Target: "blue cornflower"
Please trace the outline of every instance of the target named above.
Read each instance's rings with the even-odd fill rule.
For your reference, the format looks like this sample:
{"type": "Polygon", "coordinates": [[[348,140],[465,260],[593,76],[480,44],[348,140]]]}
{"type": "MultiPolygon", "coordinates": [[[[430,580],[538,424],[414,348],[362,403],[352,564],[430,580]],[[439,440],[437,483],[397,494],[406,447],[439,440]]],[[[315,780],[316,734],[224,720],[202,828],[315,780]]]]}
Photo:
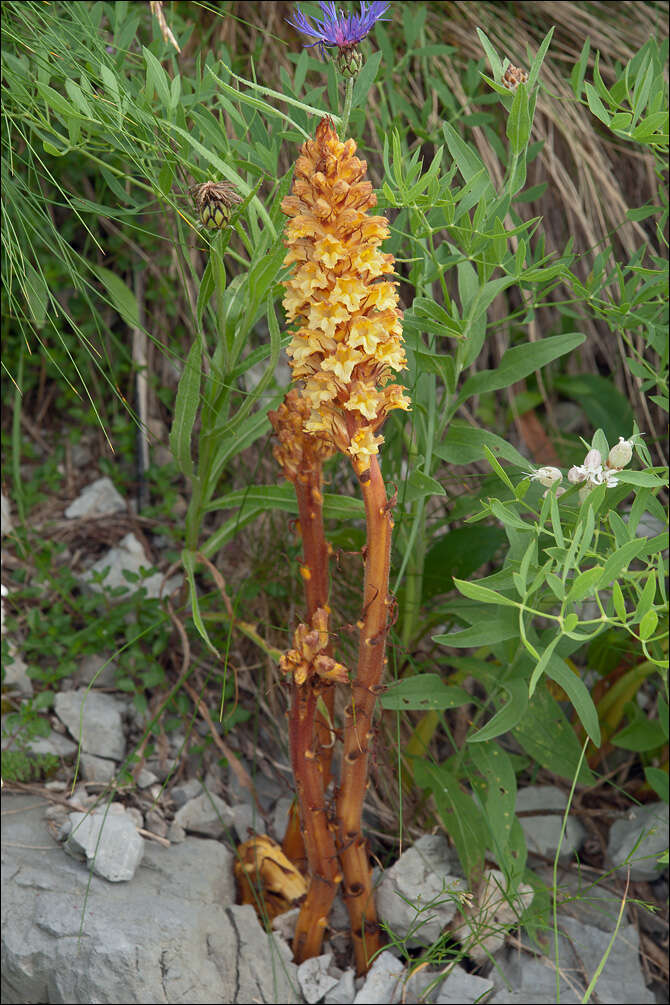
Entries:
{"type": "Polygon", "coordinates": [[[360,1],[360,14],[345,15],[342,11],[336,11],[335,2],[320,2],[323,18],[313,18],[314,24],[298,8],[294,13],[294,20],[287,20],[295,29],[316,40],[305,45],[312,46],[318,44],[323,55],[324,47],[337,47],[341,52],[355,46],[366,37],[378,20],[388,20],[383,17],[391,3],[378,0],[370,3],[360,1]]]}

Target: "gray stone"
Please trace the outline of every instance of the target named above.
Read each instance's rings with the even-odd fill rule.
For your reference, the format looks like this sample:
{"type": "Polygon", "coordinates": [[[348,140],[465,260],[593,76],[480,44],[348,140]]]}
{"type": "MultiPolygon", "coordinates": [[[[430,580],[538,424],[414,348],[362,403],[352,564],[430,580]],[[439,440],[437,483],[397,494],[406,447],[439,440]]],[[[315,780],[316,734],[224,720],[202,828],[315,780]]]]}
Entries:
{"type": "Polygon", "coordinates": [[[8,658],[4,661],[2,669],[4,677],[2,681],[3,691],[12,691],[23,697],[31,697],[33,693],[32,681],[27,672],[27,665],[20,655],[14,642],[8,638],[7,642],[8,650],[8,658]]]}
{"type": "Polygon", "coordinates": [[[485,996],[493,987],[493,982],[489,979],[470,974],[457,965],[452,970],[446,980],[440,985],[435,1000],[435,1005],[473,1005],[473,1003],[483,1001],[485,996]]]}
{"type": "Polygon", "coordinates": [[[401,979],[404,969],[402,963],[386,949],[374,960],[363,985],[354,998],[354,1005],[377,1005],[377,1003],[390,1003],[401,979]]]}
{"type": "Polygon", "coordinates": [[[115,681],[116,662],[112,659],[93,654],[89,654],[81,660],[74,675],[78,683],[85,684],[92,684],[98,688],[114,687],[115,681]]]}
{"type": "Polygon", "coordinates": [[[93,813],[71,813],[65,826],[61,832],[61,837],[66,838],[64,847],[67,853],[76,858],[84,857],[95,873],[111,882],[126,882],[132,879],[144,853],[144,841],[137,832],[136,823],[124,812],[107,812],[103,810],[93,813]]]}
{"type": "Polygon", "coordinates": [[[504,944],[506,935],[510,929],[519,925],[521,917],[533,901],[533,888],[525,883],[521,883],[513,894],[508,893],[505,876],[499,870],[486,869],[476,890],[460,910],[464,918],[451,930],[461,943],[468,956],[480,965],[492,957],[504,944]]]}
{"type": "MultiPolygon", "coordinates": [[[[159,572],[143,577],[140,570],[151,570],[152,565],[147,559],[140,541],[130,532],[122,539],[118,545],[112,548],[80,577],[82,582],[87,584],[92,591],[100,593],[122,588],[128,593],[132,593],[143,586],[149,598],[158,598],[161,594],[161,586],[163,582],[163,574],[159,572]],[[141,578],[136,581],[130,581],[125,577],[126,572],[141,578]],[[98,582],[97,577],[104,574],[102,581],[98,582]]],[[[182,583],[184,577],[176,576],[166,582],[163,591],[167,596],[182,583]]]]}
{"type": "Polygon", "coordinates": [[[219,797],[211,793],[203,793],[188,801],[177,813],[174,819],[173,824],[187,832],[195,833],[214,838],[220,838],[229,833],[234,824],[234,815],[230,807],[219,797]]]}
{"type": "MultiPolygon", "coordinates": [[[[52,754],[63,759],[73,757],[77,751],[77,745],[60,733],[52,729],[47,737],[35,737],[25,742],[26,749],[34,754],[52,754]]],[[[2,750],[17,749],[19,738],[5,731],[5,721],[3,716],[2,737],[2,750]]]]}
{"type": "Polygon", "coordinates": [[[80,518],[92,518],[127,511],[127,505],[115,488],[111,480],[107,477],[102,477],[87,486],[65,511],[65,517],[69,519],[80,518]]]}
{"type": "Polygon", "coordinates": [[[231,808],[233,816],[233,826],[239,842],[243,843],[249,839],[250,835],[254,832],[263,832],[264,828],[262,818],[260,818],[249,803],[238,803],[231,808]]]}
{"type": "Polygon", "coordinates": [[[117,763],[113,760],[98,757],[92,754],[82,753],[80,760],[81,774],[86,781],[106,784],[112,781],[116,774],[117,768],[117,763]]]}
{"type": "MultiPolygon", "coordinates": [[[[563,819],[562,815],[568,804],[568,796],[556,786],[529,786],[518,791],[516,801],[516,812],[538,810],[537,815],[519,817],[526,840],[528,851],[549,858],[553,858],[559,845],[563,819]],[[541,810],[556,810],[551,814],[541,814],[541,810]]],[[[571,856],[581,845],[586,834],[581,822],[569,815],[560,852],[560,858],[571,856]]]]}
{"type": "Polygon", "coordinates": [[[458,894],[465,890],[466,885],[462,877],[452,874],[456,868],[445,837],[441,835],[425,835],[416,842],[414,846],[402,854],[393,866],[385,871],[376,892],[376,902],[379,916],[396,936],[408,939],[408,946],[429,945],[436,941],[455,914],[458,906],[458,894]]]}
{"type": "MultiPolygon", "coordinates": [[[[496,956],[496,966],[491,976],[497,991],[489,1002],[499,1005],[516,1002],[556,1002],[556,979],[553,955],[553,935],[549,931],[546,936],[546,956],[539,957],[514,949],[507,949],[496,956]]],[[[566,1005],[581,1002],[588,983],[608,951],[612,935],[562,915],[559,918],[559,967],[560,971],[559,992],[560,1001],[566,1005]]],[[[620,928],[596,985],[595,992],[601,1005],[627,1005],[631,1002],[646,1005],[655,1001],[654,995],[645,986],[639,959],[639,940],[635,926],[627,925],[620,928]]],[[[524,935],[521,940],[526,947],[530,944],[524,935]]]]}
{"type": "Polygon", "coordinates": [[[297,976],[299,985],[303,996],[308,1005],[314,1005],[338,984],[339,977],[331,975],[328,970],[332,968],[332,953],[327,953],[307,960],[298,966],[297,976]]]}
{"type": "MultiPolygon", "coordinates": [[[[620,910],[622,897],[616,889],[609,887],[607,877],[594,877],[581,870],[559,867],[556,886],[556,897],[559,911],[564,915],[574,917],[582,922],[610,933],[616,926],[620,910]]],[[[553,895],[553,865],[543,864],[534,869],[536,874],[544,883],[551,895],[553,895]]],[[[630,920],[624,912],[624,921],[630,920]]]]}
{"type": "Polygon", "coordinates": [[[669,806],[658,801],[657,803],[636,807],[628,813],[626,818],[617,820],[610,829],[607,852],[608,860],[615,866],[625,869],[630,868],[631,879],[635,881],[654,880],[658,878],[662,868],[657,863],[658,858],[668,847],[669,806]]]}
{"type": "Polygon", "coordinates": [[[114,696],[81,688],[74,691],[60,692],[55,696],[54,707],[56,713],[76,741],[81,744],[82,751],[101,757],[121,761],[125,753],[125,738],[121,715],[122,705],[114,696]]]}
{"type": "Polygon", "coordinates": [[[13,531],[13,526],[11,518],[11,509],[9,500],[4,494],[0,493],[0,532],[3,537],[9,534],[13,531]]]}
{"type": "Polygon", "coordinates": [[[178,810],[192,799],[204,792],[202,783],[199,779],[193,778],[184,783],[180,783],[173,786],[170,790],[170,796],[178,810]]]}
{"type": "Polygon", "coordinates": [[[354,1000],[356,991],[355,986],[355,974],[353,969],[351,967],[342,974],[337,983],[331,990],[326,993],[324,1000],[324,1005],[350,1005],[354,1000]]]}
{"type": "Polygon", "coordinates": [[[143,861],[132,882],[119,887],[90,874],[86,866],[64,856],[45,826],[43,807],[35,804],[35,797],[3,795],[2,836],[2,1001],[8,1005],[22,1005],[27,1002],[80,1003],[108,1002],[207,1005],[285,1002],[300,1002],[295,969],[283,940],[267,936],[250,906],[233,906],[232,856],[220,843],[191,838],[178,847],[164,848],[148,842],[143,861]]]}
{"type": "Polygon", "coordinates": [[[281,843],[285,835],[288,823],[290,810],[293,803],[293,798],[287,796],[283,796],[278,799],[273,809],[272,818],[272,832],[276,840],[281,843]]]}

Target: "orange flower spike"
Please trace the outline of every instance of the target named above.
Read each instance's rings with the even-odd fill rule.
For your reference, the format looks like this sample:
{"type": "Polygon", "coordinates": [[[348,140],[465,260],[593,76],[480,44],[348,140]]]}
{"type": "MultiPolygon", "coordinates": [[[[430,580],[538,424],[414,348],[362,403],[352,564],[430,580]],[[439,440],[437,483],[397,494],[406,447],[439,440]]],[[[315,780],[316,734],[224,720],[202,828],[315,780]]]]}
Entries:
{"type": "Polygon", "coordinates": [[[366,471],[371,454],[376,454],[384,437],[376,435],[390,409],[408,409],[411,403],[397,384],[391,394],[383,390],[391,371],[405,369],[396,283],[388,278],[395,262],[392,255],[381,253],[377,248],[390,232],[385,217],[367,215],[377,202],[370,182],[365,179],[367,164],[355,156],[355,141],[340,142],[330,119],[323,119],[317,128],[315,139],[306,142],[297,161],[292,194],[284,198],[282,209],[288,215],[286,264],[300,263],[286,283],[285,307],[290,318],[299,324],[289,349],[295,380],[305,380],[304,397],[312,410],[304,427],[313,435],[321,434],[333,447],[350,456],[359,472],[366,471]]]}

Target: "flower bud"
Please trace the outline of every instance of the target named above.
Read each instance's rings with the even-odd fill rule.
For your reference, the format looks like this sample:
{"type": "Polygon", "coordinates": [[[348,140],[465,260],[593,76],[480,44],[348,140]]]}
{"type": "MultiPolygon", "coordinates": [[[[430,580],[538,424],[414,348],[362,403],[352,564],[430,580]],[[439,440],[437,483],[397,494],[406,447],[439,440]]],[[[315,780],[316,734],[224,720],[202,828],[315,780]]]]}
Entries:
{"type": "Polygon", "coordinates": [[[220,230],[226,227],[230,220],[232,207],[242,202],[242,198],[236,191],[233,185],[227,182],[207,182],[191,188],[200,217],[202,225],[207,229],[220,230]]]}
{"type": "Polygon", "coordinates": [[[356,45],[339,49],[335,61],[336,67],[343,78],[347,79],[357,77],[363,65],[363,57],[356,45]]]}
{"type": "Polygon", "coordinates": [[[538,481],[547,488],[551,488],[553,484],[562,480],[562,473],[558,468],[550,466],[543,466],[531,474],[531,479],[538,481]]]}
{"type": "Polygon", "coordinates": [[[520,83],[526,83],[528,80],[528,73],[524,70],[511,64],[510,64],[503,75],[502,80],[503,85],[509,90],[515,91],[520,83]]]}
{"type": "Polygon", "coordinates": [[[630,461],[632,457],[632,444],[630,440],[624,440],[623,437],[619,437],[619,442],[610,451],[608,455],[607,464],[608,468],[615,468],[620,469],[625,467],[630,461]]]}
{"type": "Polygon", "coordinates": [[[586,477],[581,466],[573,466],[569,471],[567,476],[568,480],[571,484],[577,484],[583,481],[586,477]]]}

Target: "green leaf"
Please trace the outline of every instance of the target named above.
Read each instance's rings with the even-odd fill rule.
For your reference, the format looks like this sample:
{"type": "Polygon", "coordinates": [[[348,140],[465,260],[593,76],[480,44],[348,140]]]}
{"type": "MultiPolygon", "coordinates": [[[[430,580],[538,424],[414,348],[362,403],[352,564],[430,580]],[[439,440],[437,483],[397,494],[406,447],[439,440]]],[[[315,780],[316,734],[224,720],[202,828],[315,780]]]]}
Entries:
{"type": "Polygon", "coordinates": [[[595,374],[576,374],[555,378],[554,385],[561,393],[577,402],[584,411],[592,427],[597,428],[601,427],[610,443],[616,443],[619,436],[628,437],[632,429],[633,419],[633,411],[629,401],[614,385],[611,380],[595,374]]]}
{"type": "Polygon", "coordinates": [[[49,291],[42,274],[35,269],[28,259],[24,258],[25,280],[24,290],[28,306],[36,326],[40,328],[45,325],[49,301],[49,291]]]}
{"type": "Polygon", "coordinates": [[[487,181],[486,190],[493,191],[488,173],[483,162],[475,151],[474,147],[463,140],[458,132],[446,121],[442,127],[449,151],[461,174],[466,182],[470,182],[479,175],[483,174],[487,181]]]}
{"type": "Polygon", "coordinates": [[[639,635],[642,641],[646,641],[651,637],[652,637],[657,628],[659,619],[656,612],[654,609],[647,611],[640,621],[639,630],[639,635]]]}
{"type": "MultiPolygon", "coordinates": [[[[523,717],[511,733],[530,757],[551,772],[563,778],[571,780],[576,774],[581,757],[581,747],[573,728],[566,718],[560,706],[551,696],[546,687],[540,686],[536,690],[523,717]]],[[[578,783],[589,786],[594,784],[595,780],[587,764],[583,761],[578,776],[578,783]]]]}
{"type": "Polygon", "coordinates": [[[411,473],[405,484],[405,490],[403,496],[405,502],[412,502],[425,497],[435,495],[442,496],[446,496],[446,491],[443,485],[435,479],[417,469],[411,473]]]}
{"type": "Polygon", "coordinates": [[[146,67],[147,90],[155,90],[162,105],[166,108],[170,108],[171,97],[167,74],[161,64],[149,49],[144,46],[142,49],[146,67]]]}
{"type": "Polygon", "coordinates": [[[496,499],[492,499],[489,504],[492,512],[503,525],[518,530],[527,532],[536,530],[534,524],[524,520],[513,510],[496,499]]]}
{"type": "Polygon", "coordinates": [[[382,58],[382,53],[379,51],[374,53],[366,59],[360,72],[356,78],[353,89],[352,104],[352,108],[357,108],[365,103],[369,92],[376,78],[382,58]]]}
{"type": "Polygon", "coordinates": [[[416,784],[431,791],[444,826],[454,841],[464,871],[468,876],[483,863],[488,843],[488,828],[480,811],[470,796],[461,789],[457,776],[445,765],[434,765],[427,762],[418,760],[414,767],[416,784]]]}
{"type": "Polygon", "coordinates": [[[126,323],[131,327],[139,327],[139,310],[137,300],[134,293],[130,290],[123,280],[110,270],[99,265],[92,265],[93,269],[106,289],[111,303],[126,323]]]}
{"type": "Polygon", "coordinates": [[[474,461],[487,459],[485,447],[489,449],[495,456],[504,458],[523,470],[528,469],[530,462],[518,450],[497,434],[481,429],[476,429],[471,426],[454,422],[450,427],[442,442],[434,448],[434,452],[437,456],[451,464],[464,465],[469,464],[474,461]]]}
{"type": "Polygon", "coordinates": [[[185,364],[183,373],[180,379],[177,392],[174,417],[169,439],[170,447],[178,467],[186,477],[193,477],[193,462],[191,454],[191,437],[200,400],[201,368],[201,354],[202,348],[200,340],[196,338],[192,346],[185,364]]]}
{"type": "Polygon", "coordinates": [[[663,488],[666,483],[654,473],[647,471],[641,471],[624,469],[616,473],[617,478],[620,483],[643,487],[663,488]]]}
{"type": "Polygon", "coordinates": [[[642,718],[625,727],[612,737],[611,744],[624,749],[637,752],[645,752],[662,748],[666,742],[665,734],[661,723],[656,720],[649,720],[642,718]]]}
{"type": "Polygon", "coordinates": [[[209,638],[208,634],[201,616],[197,588],[195,580],[195,570],[197,563],[197,555],[188,549],[184,549],[181,556],[187,579],[189,586],[189,591],[192,611],[193,621],[199,634],[211,651],[219,658],[219,654],[209,638]]]}
{"type": "Polygon", "coordinates": [[[627,619],[627,614],[623,594],[618,580],[614,580],[612,587],[612,591],[614,607],[618,618],[625,623],[627,619]]]}
{"type": "Polygon", "coordinates": [[[640,553],[644,551],[647,545],[647,540],[643,538],[637,538],[624,544],[611,554],[602,568],[601,575],[599,581],[599,589],[608,585],[619,576],[621,572],[627,569],[629,565],[640,553]]]}
{"type": "Polygon", "coordinates": [[[490,588],[483,586],[476,582],[470,582],[454,578],[454,584],[461,594],[471,599],[484,603],[499,606],[513,607],[518,608],[519,606],[518,602],[490,588]]]}
{"type": "Polygon", "coordinates": [[[424,563],[423,586],[423,596],[425,600],[437,594],[450,591],[453,587],[453,577],[467,578],[478,570],[485,562],[490,561],[507,540],[504,531],[497,527],[478,524],[474,526],[466,526],[454,529],[436,540],[427,553],[424,563]]]}
{"type": "Polygon", "coordinates": [[[472,696],[462,688],[448,685],[436,674],[419,674],[409,678],[392,683],[381,698],[381,706],[388,710],[441,710],[463,706],[472,701],[472,696]]]}
{"type": "Polygon", "coordinates": [[[506,608],[502,609],[487,611],[486,616],[481,618],[478,622],[465,629],[444,634],[433,636],[433,641],[448,646],[457,648],[489,646],[499,642],[519,637],[518,614],[516,610],[506,608]]]}
{"type": "Polygon", "coordinates": [[[595,746],[599,748],[601,741],[601,734],[598,713],[588,690],[579,675],[574,673],[566,663],[554,654],[549,661],[546,670],[547,675],[559,685],[564,690],[571,702],[584,728],[595,746]]]}
{"type": "Polygon", "coordinates": [[[584,342],[585,336],[580,333],[567,333],[549,337],[536,342],[514,347],[505,352],[498,367],[494,370],[484,370],[473,375],[466,381],[459,396],[459,403],[475,394],[479,394],[508,387],[554,360],[573,351],[584,342]]]}
{"type": "Polygon", "coordinates": [[[473,789],[478,792],[482,800],[493,844],[493,848],[499,856],[508,844],[515,815],[515,807],[517,786],[515,774],[509,755],[497,744],[489,741],[476,743],[468,748],[469,759],[484,778],[483,782],[476,779],[472,780],[473,789]]]}
{"type": "Polygon", "coordinates": [[[511,151],[516,154],[520,154],[527,145],[530,134],[531,123],[530,119],[528,94],[525,84],[521,83],[516,89],[506,128],[506,134],[510,142],[511,151]]]}
{"type": "Polygon", "coordinates": [[[668,772],[652,766],[645,767],[645,777],[648,783],[664,803],[670,803],[670,789],[668,772]]]}
{"type": "Polygon", "coordinates": [[[593,86],[589,82],[585,82],[585,88],[588,104],[591,111],[597,118],[607,126],[609,126],[611,117],[605,108],[599,96],[593,86]]]}
{"type": "Polygon", "coordinates": [[[509,696],[509,700],[498,710],[488,723],[475,733],[467,737],[467,744],[485,742],[510,731],[522,720],[528,705],[529,696],[526,681],[519,679],[513,679],[504,683],[503,687],[509,696]]]}
{"type": "Polygon", "coordinates": [[[602,580],[603,572],[603,566],[597,565],[578,574],[571,584],[566,598],[567,602],[577,602],[594,593],[596,589],[602,580]]]}

